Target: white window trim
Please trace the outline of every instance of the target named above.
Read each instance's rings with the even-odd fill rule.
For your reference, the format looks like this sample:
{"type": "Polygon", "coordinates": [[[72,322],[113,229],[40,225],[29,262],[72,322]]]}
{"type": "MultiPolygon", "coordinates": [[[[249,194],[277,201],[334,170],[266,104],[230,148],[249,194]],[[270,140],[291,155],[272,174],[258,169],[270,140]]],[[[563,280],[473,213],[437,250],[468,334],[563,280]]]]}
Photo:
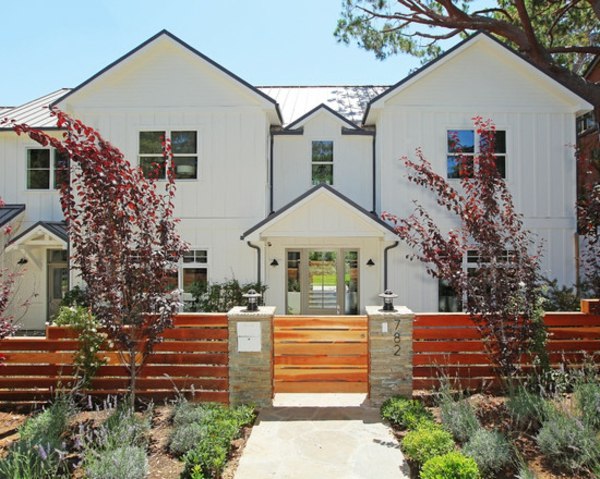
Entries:
{"type": "MultiPolygon", "coordinates": [[[[311,188],[318,185],[313,184],[313,176],[312,169],[315,164],[320,165],[332,165],[332,181],[330,186],[335,186],[335,168],[334,164],[335,156],[335,140],[331,139],[311,139],[309,145],[310,169],[310,179],[309,184],[311,188]],[[315,162],[313,159],[313,142],[331,142],[332,146],[332,161],[321,161],[315,162]]],[[[326,182],[322,184],[327,184],[326,182]]]]}
{"type": "MultiPolygon", "coordinates": [[[[201,137],[200,132],[197,128],[183,127],[179,127],[165,128],[158,127],[154,128],[146,128],[138,130],[136,139],[137,143],[137,163],[138,167],[141,167],[141,158],[148,158],[157,157],[159,154],[144,154],[140,153],[140,134],[144,132],[163,132],[170,141],[172,131],[196,132],[196,154],[176,154],[172,153],[173,158],[195,156],[196,158],[196,178],[175,178],[175,181],[180,182],[196,182],[200,180],[200,139],[201,137]]],[[[158,181],[166,181],[166,178],[158,178],[158,181]]]]}
{"type": "Polygon", "coordinates": [[[184,269],[189,268],[205,268],[206,270],[207,283],[210,282],[210,263],[211,253],[208,247],[198,247],[190,247],[188,251],[206,251],[206,262],[194,262],[184,263],[183,256],[179,259],[178,264],[178,287],[182,293],[182,300],[187,302],[193,300],[191,293],[184,293],[184,269]]]}

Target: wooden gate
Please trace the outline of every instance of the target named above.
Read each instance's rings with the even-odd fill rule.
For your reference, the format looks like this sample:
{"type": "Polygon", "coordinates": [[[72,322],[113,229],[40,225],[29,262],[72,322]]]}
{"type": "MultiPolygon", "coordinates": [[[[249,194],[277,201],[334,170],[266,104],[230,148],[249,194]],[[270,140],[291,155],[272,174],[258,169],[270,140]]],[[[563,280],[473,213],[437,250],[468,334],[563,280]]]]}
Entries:
{"type": "Polygon", "coordinates": [[[368,393],[368,325],[366,316],[275,316],[273,329],[274,333],[274,392],[315,393],[343,392],[368,393]]]}

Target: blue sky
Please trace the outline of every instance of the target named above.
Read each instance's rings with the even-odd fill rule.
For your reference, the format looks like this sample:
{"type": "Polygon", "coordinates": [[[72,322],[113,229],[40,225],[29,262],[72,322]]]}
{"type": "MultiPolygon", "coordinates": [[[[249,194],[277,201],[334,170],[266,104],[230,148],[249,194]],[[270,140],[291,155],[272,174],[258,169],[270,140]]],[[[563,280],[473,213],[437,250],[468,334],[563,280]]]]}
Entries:
{"type": "Polygon", "coordinates": [[[419,60],[406,55],[390,58],[382,62],[356,46],[339,45],[332,35],[341,7],[341,0],[87,0],[29,0],[3,2],[1,35],[3,71],[0,75],[0,106],[16,106],[63,87],[74,87],[161,30],[166,29],[206,55],[254,85],[394,84],[419,65],[419,60]]]}

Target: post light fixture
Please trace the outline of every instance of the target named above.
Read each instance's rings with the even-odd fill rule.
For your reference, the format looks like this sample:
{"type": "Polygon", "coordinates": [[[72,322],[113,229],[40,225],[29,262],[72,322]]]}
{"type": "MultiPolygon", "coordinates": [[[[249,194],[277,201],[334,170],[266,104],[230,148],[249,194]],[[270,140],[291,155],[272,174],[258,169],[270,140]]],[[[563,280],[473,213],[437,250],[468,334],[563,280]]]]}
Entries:
{"type": "Polygon", "coordinates": [[[396,311],[394,308],[393,302],[394,298],[398,298],[398,294],[393,293],[389,288],[382,293],[378,295],[379,297],[383,298],[384,303],[381,311],[390,312],[396,311]]]}
{"type": "Polygon", "coordinates": [[[245,311],[250,312],[254,312],[258,311],[258,300],[262,295],[255,290],[254,289],[250,289],[247,293],[243,294],[242,296],[247,299],[248,303],[247,307],[245,311]]]}
{"type": "Polygon", "coordinates": [[[375,264],[374,262],[371,258],[367,261],[366,265],[371,267],[372,266],[376,265],[375,264]]]}
{"type": "Polygon", "coordinates": [[[270,266],[275,267],[279,265],[278,261],[276,260],[278,259],[273,259],[270,264],[270,266]]]}

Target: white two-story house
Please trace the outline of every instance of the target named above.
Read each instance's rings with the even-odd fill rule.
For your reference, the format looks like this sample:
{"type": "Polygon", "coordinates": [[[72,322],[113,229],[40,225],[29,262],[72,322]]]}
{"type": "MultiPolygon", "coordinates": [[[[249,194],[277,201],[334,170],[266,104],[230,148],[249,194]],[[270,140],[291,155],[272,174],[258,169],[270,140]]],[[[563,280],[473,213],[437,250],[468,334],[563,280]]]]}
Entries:
{"type": "MultiPolygon", "coordinates": [[[[427,276],[422,265],[406,260],[407,248],[380,217],[383,210],[405,217],[413,211],[415,199],[435,211],[433,197],[408,182],[401,158],[420,147],[438,172],[458,182],[448,135],[459,135],[462,143],[476,150],[478,143],[472,120],[476,114],[493,120],[498,130],[498,162],[527,226],[544,242],[543,273],[565,285],[576,282],[575,158],[575,116],[591,109],[591,105],[486,34],[476,34],[393,86],[261,87],[251,85],[164,30],[73,89],[61,90],[18,107],[0,110],[0,115],[60,134],[46,107],[54,106],[98,129],[134,163],[144,167],[161,158],[160,136],[171,138],[177,179],[177,215],[181,218],[180,231],[192,250],[180,261],[178,283],[185,291],[195,281],[220,282],[233,277],[243,282],[259,280],[268,286],[265,301],[281,314],[361,314],[366,305],[381,304],[377,295],[388,287],[399,295],[397,302],[417,311],[436,311],[456,308],[443,285],[427,276]]],[[[69,268],[69,242],[58,200],[57,178],[65,174],[55,152],[7,129],[0,131],[0,195],[7,204],[0,212],[0,225],[14,227],[2,259],[5,267],[25,266],[26,272],[17,288],[19,298],[33,298],[21,321],[24,329],[41,329],[75,279],[69,268]]],[[[439,210],[439,224],[450,229],[452,220],[439,210]]]]}

